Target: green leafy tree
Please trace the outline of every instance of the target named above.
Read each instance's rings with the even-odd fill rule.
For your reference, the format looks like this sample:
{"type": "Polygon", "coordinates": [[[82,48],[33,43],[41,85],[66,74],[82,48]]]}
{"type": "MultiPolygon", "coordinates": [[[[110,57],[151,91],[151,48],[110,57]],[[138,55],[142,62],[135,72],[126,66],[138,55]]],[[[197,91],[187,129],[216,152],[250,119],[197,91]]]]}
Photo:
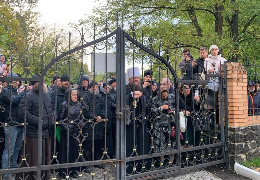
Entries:
{"type": "Polygon", "coordinates": [[[232,61],[241,61],[246,54],[249,56],[259,56],[259,50],[260,30],[259,26],[260,18],[260,1],[256,0],[245,1],[243,0],[223,0],[219,1],[211,0],[177,0],[173,1],[165,0],[158,0],[154,1],[148,0],[127,0],[121,1],[107,0],[107,4],[101,7],[96,7],[94,16],[89,20],[81,20],[82,24],[87,23],[94,22],[100,25],[104,25],[107,16],[111,28],[122,24],[122,19],[124,22],[124,28],[130,32],[131,26],[134,25],[136,37],[140,39],[141,31],[144,31],[147,37],[153,36],[155,39],[154,43],[158,45],[161,40],[163,49],[170,49],[170,59],[173,60],[173,54],[180,54],[182,48],[190,48],[198,58],[199,54],[199,49],[202,45],[208,47],[213,44],[217,44],[221,49],[223,56],[232,61]],[[116,15],[118,13],[118,19],[116,15]]]}

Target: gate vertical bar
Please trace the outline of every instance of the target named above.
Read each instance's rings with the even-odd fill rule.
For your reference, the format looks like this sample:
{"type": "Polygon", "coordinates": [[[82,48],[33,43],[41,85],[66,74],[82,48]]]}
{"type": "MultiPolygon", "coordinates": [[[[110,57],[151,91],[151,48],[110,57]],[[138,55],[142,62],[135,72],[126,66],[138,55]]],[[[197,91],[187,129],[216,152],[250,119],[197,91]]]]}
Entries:
{"type": "Polygon", "coordinates": [[[118,160],[116,166],[116,179],[119,180],[124,180],[125,178],[125,167],[126,169],[125,158],[126,154],[125,153],[125,120],[124,116],[125,98],[125,65],[124,38],[124,33],[120,27],[117,29],[116,42],[116,71],[117,87],[116,91],[117,95],[117,100],[116,104],[117,106],[116,111],[117,115],[116,122],[116,159],[118,160]]]}
{"type": "Polygon", "coordinates": [[[224,62],[224,89],[225,111],[225,141],[224,146],[225,150],[224,159],[226,163],[226,167],[229,168],[229,154],[228,149],[229,151],[228,146],[229,146],[228,143],[228,106],[227,89],[227,62],[224,62]]]}
{"type": "Polygon", "coordinates": [[[224,100],[223,94],[224,96],[223,91],[225,86],[224,78],[223,76],[218,79],[220,79],[219,92],[220,108],[219,117],[216,118],[220,118],[220,121],[219,121],[221,129],[221,142],[223,142],[222,152],[224,156],[224,160],[225,158],[225,133],[224,118],[224,104],[223,100],[224,100]]]}
{"type": "Polygon", "coordinates": [[[38,133],[38,159],[37,176],[37,180],[41,180],[41,174],[42,158],[42,125],[43,109],[43,75],[41,75],[40,80],[39,98],[39,116],[38,133]]]}
{"type": "MultiPolygon", "coordinates": [[[[180,128],[179,113],[179,88],[178,90],[179,83],[177,79],[175,77],[174,87],[175,85],[175,96],[176,100],[175,98],[176,106],[175,117],[176,121],[175,119],[176,125],[176,132],[180,132],[180,128]]],[[[180,137],[180,133],[176,133],[177,146],[176,146],[178,151],[177,162],[178,170],[182,169],[181,168],[181,146],[180,137]]]]}

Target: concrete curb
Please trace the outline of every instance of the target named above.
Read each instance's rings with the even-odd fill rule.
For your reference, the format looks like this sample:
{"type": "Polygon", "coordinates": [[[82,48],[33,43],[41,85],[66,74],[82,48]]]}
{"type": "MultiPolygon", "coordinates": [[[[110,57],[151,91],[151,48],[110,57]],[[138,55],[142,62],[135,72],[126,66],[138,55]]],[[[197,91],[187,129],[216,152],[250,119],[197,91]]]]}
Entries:
{"type": "Polygon", "coordinates": [[[239,174],[245,177],[249,178],[253,180],[259,180],[260,178],[260,173],[254,170],[248,168],[236,162],[234,166],[234,170],[239,174]]]}

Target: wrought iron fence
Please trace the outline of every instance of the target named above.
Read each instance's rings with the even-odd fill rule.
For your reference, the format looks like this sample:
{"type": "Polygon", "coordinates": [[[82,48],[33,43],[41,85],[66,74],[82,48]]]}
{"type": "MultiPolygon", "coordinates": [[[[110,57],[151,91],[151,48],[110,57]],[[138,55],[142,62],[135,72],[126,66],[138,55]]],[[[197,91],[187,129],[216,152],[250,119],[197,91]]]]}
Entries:
{"type": "MultiPolygon", "coordinates": [[[[2,113],[1,125],[2,133],[1,142],[5,141],[5,146],[0,173],[5,178],[14,176],[21,179],[51,179],[62,178],[67,179],[75,177],[82,179],[98,178],[109,179],[130,179],[146,177],[151,178],[168,175],[182,171],[204,167],[221,163],[227,163],[228,159],[227,136],[227,109],[226,96],[226,72],[223,68],[223,74],[216,74],[206,75],[206,79],[178,79],[174,69],[169,60],[169,52],[160,48],[157,54],[153,48],[151,39],[142,38],[142,43],[138,42],[137,38],[128,34],[120,28],[110,33],[107,28],[103,37],[97,38],[94,30],[94,40],[86,43],[83,31],[81,31],[81,45],[60,54],[56,50],[55,57],[46,66],[42,63],[41,74],[30,76],[29,60],[26,61],[23,74],[19,78],[12,72],[9,77],[0,77],[0,81],[5,81],[9,84],[3,89],[0,96],[2,113]],[[80,69],[79,86],[76,88],[71,86],[70,76],[72,71],[71,66],[75,54],[79,56],[82,65],[80,69]],[[52,88],[47,93],[44,81],[49,71],[55,69],[52,88]],[[87,74],[87,69],[82,68],[87,55],[91,55],[91,74],[87,74]],[[61,75],[58,70],[63,66],[68,66],[68,75],[61,75]],[[213,90],[208,87],[210,82],[218,86],[217,90],[213,90]],[[24,86],[24,90],[16,84],[20,80],[24,86]],[[109,68],[113,62],[115,66],[114,71],[109,68]],[[146,39],[149,44],[149,48],[145,45],[146,39]],[[99,69],[103,62],[103,70],[99,69]],[[91,48],[88,53],[86,48],[91,48]]],[[[11,64],[16,63],[11,58],[11,64]]],[[[197,76],[201,76],[200,72],[197,76]]]]}

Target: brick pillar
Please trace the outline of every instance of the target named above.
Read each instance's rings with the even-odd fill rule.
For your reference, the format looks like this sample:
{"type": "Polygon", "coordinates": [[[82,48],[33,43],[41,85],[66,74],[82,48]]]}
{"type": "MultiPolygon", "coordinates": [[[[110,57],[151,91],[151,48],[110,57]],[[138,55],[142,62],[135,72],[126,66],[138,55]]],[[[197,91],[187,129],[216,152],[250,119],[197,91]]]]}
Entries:
{"type": "Polygon", "coordinates": [[[248,109],[247,88],[247,72],[244,67],[240,63],[230,62],[232,63],[227,63],[227,84],[228,104],[228,108],[229,112],[228,113],[229,123],[229,127],[235,127],[248,126],[248,109]]]}
{"type": "Polygon", "coordinates": [[[232,62],[227,64],[227,83],[228,113],[229,129],[228,127],[229,135],[228,133],[230,168],[233,169],[235,161],[236,162],[240,163],[251,159],[260,156],[260,116],[248,116],[248,106],[247,83],[247,73],[245,69],[241,64],[232,62]]]}

